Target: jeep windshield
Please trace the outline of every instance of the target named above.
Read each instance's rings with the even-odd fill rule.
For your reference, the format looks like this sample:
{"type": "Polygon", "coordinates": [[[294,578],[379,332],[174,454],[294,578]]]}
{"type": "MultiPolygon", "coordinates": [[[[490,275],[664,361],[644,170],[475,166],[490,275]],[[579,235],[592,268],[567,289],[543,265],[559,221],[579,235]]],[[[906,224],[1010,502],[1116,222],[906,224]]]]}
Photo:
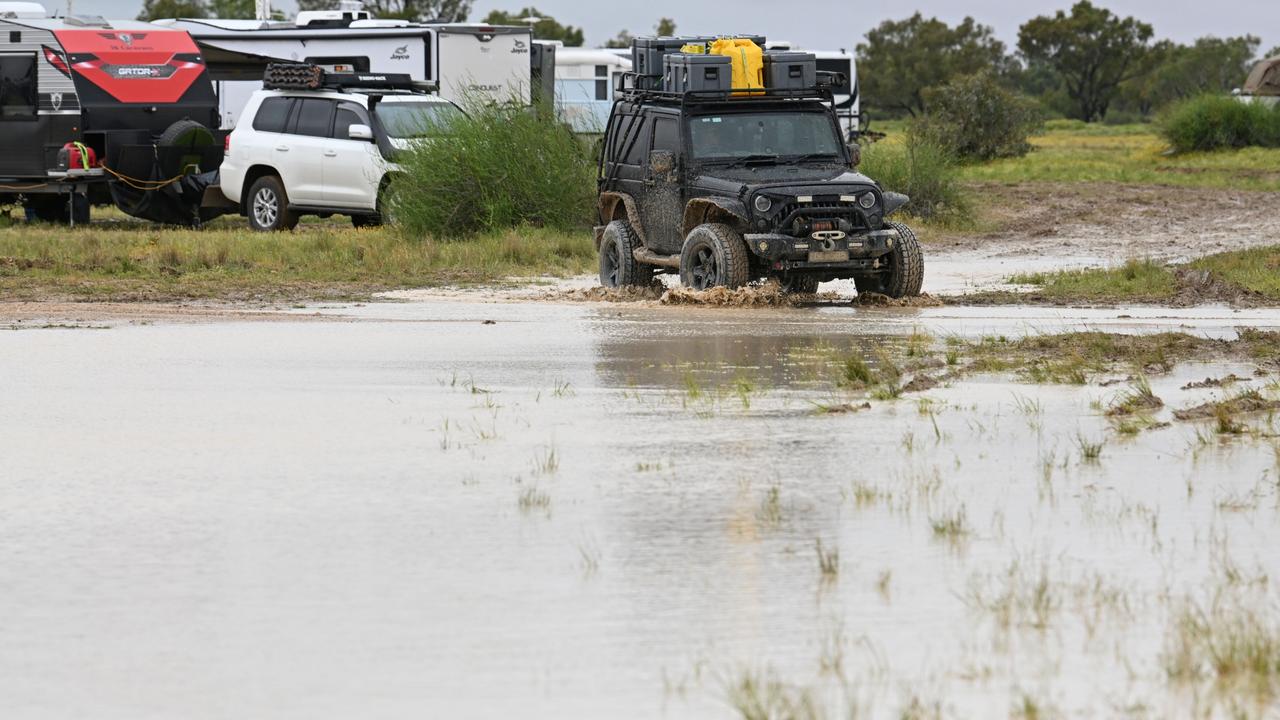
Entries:
{"type": "Polygon", "coordinates": [[[462,111],[453,104],[445,102],[403,102],[383,101],[376,106],[375,113],[389,137],[393,139],[412,139],[449,133],[448,127],[453,121],[462,116],[462,111]]]}
{"type": "Polygon", "coordinates": [[[839,133],[826,112],[787,112],[731,113],[716,115],[699,115],[690,119],[690,147],[693,158],[704,161],[722,161],[735,163],[764,162],[797,162],[809,160],[843,160],[839,133]]]}

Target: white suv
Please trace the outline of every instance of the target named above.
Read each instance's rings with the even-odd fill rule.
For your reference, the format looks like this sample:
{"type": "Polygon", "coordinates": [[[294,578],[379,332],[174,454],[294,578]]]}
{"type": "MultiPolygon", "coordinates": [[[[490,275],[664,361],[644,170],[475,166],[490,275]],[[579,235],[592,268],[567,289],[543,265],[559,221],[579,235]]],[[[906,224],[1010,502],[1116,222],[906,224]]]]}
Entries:
{"type": "Polygon", "coordinates": [[[411,92],[352,91],[347,89],[260,90],[251,97],[236,128],[230,133],[220,175],[221,190],[228,199],[238,204],[254,230],[266,231],[293,229],[301,214],[348,214],[356,228],[380,224],[388,182],[398,168],[391,160],[396,151],[442,127],[462,112],[456,105],[437,96],[411,92]]]}

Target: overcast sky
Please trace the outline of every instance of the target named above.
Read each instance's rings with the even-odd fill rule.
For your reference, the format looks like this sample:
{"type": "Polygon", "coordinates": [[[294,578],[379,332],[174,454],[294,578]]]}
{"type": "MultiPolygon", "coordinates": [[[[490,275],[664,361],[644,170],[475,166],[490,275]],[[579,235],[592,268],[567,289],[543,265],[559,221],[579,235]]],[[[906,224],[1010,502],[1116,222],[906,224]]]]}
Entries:
{"type": "MultiPolygon", "coordinates": [[[[696,34],[757,33],[813,49],[852,48],[869,28],[886,18],[904,18],[917,10],[955,24],[967,14],[994,28],[999,37],[1013,46],[1019,25],[1034,16],[1069,7],[1072,0],[972,0],[921,0],[902,2],[853,2],[846,0],[646,0],[628,2],[580,0],[516,0],[512,2],[477,0],[471,18],[479,20],[493,8],[515,10],[530,3],[562,22],[585,27],[588,45],[599,45],[625,27],[634,34],[650,31],[660,16],[674,17],[681,33],[696,34]]],[[[1184,0],[1094,0],[1120,15],[1133,15],[1154,25],[1157,36],[1187,42],[1204,35],[1228,36],[1253,33],[1264,40],[1260,53],[1280,44],[1280,0],[1219,0],[1209,3],[1195,3],[1184,0]]],[[[140,0],[75,0],[75,11],[115,17],[134,17],[141,4],[140,0]]],[[[282,9],[294,10],[293,0],[277,0],[282,9]]],[[[56,7],[46,0],[49,10],[56,7]]]]}

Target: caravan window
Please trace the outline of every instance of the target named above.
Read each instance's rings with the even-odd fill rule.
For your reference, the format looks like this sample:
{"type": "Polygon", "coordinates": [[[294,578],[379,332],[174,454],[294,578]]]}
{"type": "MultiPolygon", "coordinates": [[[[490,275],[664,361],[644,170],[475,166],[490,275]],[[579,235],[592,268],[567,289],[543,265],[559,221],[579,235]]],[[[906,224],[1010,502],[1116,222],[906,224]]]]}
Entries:
{"type": "Polygon", "coordinates": [[[0,118],[11,118],[30,117],[36,114],[37,106],[36,59],[35,53],[25,54],[0,55],[0,118]]]}
{"type": "Polygon", "coordinates": [[[609,67],[606,65],[597,65],[595,68],[595,99],[598,101],[608,100],[609,67]]]}

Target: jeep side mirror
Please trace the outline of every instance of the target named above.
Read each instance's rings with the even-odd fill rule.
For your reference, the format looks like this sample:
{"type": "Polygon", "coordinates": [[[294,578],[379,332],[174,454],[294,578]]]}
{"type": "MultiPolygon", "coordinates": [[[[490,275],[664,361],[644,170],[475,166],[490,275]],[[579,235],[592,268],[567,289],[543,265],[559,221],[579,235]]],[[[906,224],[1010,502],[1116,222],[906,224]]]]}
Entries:
{"type": "Polygon", "coordinates": [[[374,140],[373,132],[370,126],[363,124],[351,124],[348,130],[348,137],[353,140],[370,141],[374,140]]]}
{"type": "Polygon", "coordinates": [[[651,172],[655,174],[665,174],[674,171],[676,166],[675,154],[667,150],[655,150],[650,152],[649,157],[649,164],[651,172]]]}

